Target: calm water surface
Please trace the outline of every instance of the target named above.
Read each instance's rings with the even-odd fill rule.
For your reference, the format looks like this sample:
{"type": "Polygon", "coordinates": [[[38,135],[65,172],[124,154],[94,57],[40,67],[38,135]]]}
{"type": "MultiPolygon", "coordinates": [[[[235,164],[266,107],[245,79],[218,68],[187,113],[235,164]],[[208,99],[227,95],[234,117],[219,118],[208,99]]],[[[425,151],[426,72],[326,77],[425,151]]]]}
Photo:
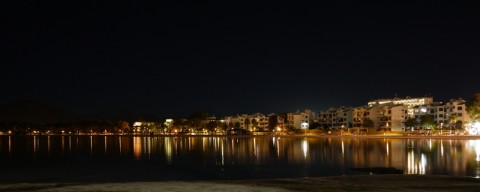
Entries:
{"type": "Polygon", "coordinates": [[[355,138],[313,138],[291,137],[203,137],[199,136],[185,137],[114,136],[0,136],[0,159],[1,167],[0,180],[7,181],[125,181],[139,180],[143,181],[168,180],[246,179],[327,176],[355,174],[350,168],[378,167],[392,167],[403,170],[403,174],[418,174],[480,177],[480,140],[431,139],[355,138]]]}

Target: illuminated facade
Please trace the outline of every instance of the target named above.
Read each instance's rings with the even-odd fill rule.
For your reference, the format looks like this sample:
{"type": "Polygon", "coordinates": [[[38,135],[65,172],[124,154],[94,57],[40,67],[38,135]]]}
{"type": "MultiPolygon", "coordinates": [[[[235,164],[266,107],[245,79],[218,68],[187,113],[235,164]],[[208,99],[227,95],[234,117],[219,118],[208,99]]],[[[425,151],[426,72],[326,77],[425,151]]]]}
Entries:
{"type": "Polygon", "coordinates": [[[322,127],[339,128],[365,128],[363,125],[365,119],[369,119],[373,121],[374,129],[381,129],[395,131],[402,131],[404,128],[403,121],[408,118],[407,111],[408,107],[404,105],[395,105],[392,103],[387,103],[383,104],[373,105],[372,107],[366,106],[362,106],[353,108],[349,107],[331,108],[327,110],[319,112],[318,121],[322,127]]]}
{"type": "Polygon", "coordinates": [[[405,127],[404,122],[408,117],[408,107],[404,105],[395,105],[392,103],[385,103],[387,104],[376,105],[369,109],[368,117],[374,122],[374,128],[383,130],[392,131],[404,131],[405,127]]]}
{"type": "Polygon", "coordinates": [[[226,121],[227,125],[231,125],[230,124],[235,126],[235,128],[246,129],[247,127],[245,123],[245,119],[248,119],[248,115],[247,114],[243,114],[241,115],[231,116],[225,117],[225,123],[226,121]],[[236,126],[234,125],[238,125],[238,127],[236,126]]]}
{"type": "Polygon", "coordinates": [[[471,119],[467,112],[465,103],[467,102],[460,98],[458,99],[451,99],[448,103],[443,103],[439,102],[426,105],[417,106],[413,108],[413,113],[414,113],[413,117],[420,123],[420,117],[426,115],[431,115],[435,123],[442,126],[452,126],[457,122],[461,121],[462,122],[469,122],[471,119]]]}
{"type": "Polygon", "coordinates": [[[153,122],[134,122],[133,125],[134,132],[139,132],[137,133],[143,132],[141,133],[145,132],[149,132],[154,129],[156,124],[153,122]]]}
{"type": "Polygon", "coordinates": [[[359,106],[361,107],[357,107],[353,108],[352,116],[353,126],[355,128],[361,128],[363,127],[363,123],[366,118],[368,118],[369,114],[369,109],[371,109],[367,106],[359,106]]]}
{"type": "Polygon", "coordinates": [[[267,128],[268,126],[268,117],[260,113],[256,113],[249,116],[248,117],[249,121],[250,119],[249,129],[256,131],[257,130],[262,130],[267,128]],[[256,122],[256,124],[255,126],[253,122],[256,122]]]}
{"type": "Polygon", "coordinates": [[[308,109],[303,110],[305,111],[298,111],[295,113],[287,113],[287,125],[295,129],[302,129],[308,128],[308,125],[315,120],[315,113],[312,111],[308,109]]]}
{"type": "MultiPolygon", "coordinates": [[[[236,125],[235,124],[239,125],[239,127],[237,128],[244,129],[250,131],[264,131],[268,129],[269,121],[269,117],[270,117],[276,114],[270,114],[267,116],[263,114],[259,113],[255,113],[250,115],[246,114],[239,115],[226,117],[223,121],[228,124],[236,125]]],[[[277,116],[277,126],[281,128],[283,128],[284,124],[284,120],[281,116],[277,116]]]]}
{"type": "Polygon", "coordinates": [[[322,127],[339,128],[349,128],[353,126],[353,113],[354,109],[350,107],[342,107],[338,108],[331,108],[327,110],[318,112],[318,122],[322,127]]]}
{"type": "Polygon", "coordinates": [[[380,105],[389,103],[393,103],[395,105],[404,105],[408,107],[408,113],[409,117],[413,117],[414,113],[413,109],[415,106],[428,105],[433,103],[433,97],[425,97],[413,98],[408,97],[404,98],[399,98],[383,99],[379,99],[371,101],[368,102],[368,107],[372,107],[376,105],[380,105]]]}

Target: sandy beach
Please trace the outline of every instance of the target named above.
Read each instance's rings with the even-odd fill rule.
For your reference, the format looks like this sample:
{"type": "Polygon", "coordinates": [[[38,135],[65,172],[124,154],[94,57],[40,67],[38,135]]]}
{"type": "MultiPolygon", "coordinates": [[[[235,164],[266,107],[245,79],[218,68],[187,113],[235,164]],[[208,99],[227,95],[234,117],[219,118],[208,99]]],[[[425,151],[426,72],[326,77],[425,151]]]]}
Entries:
{"type": "Polygon", "coordinates": [[[171,181],[155,182],[93,183],[22,183],[0,184],[0,191],[11,191],[22,192],[26,191],[43,192],[84,192],[91,191],[110,192],[114,191],[123,192],[142,192],[165,191],[191,191],[200,192],[223,191],[235,192],[252,191],[277,191],[281,192],[294,191],[478,191],[480,188],[480,180],[474,178],[462,177],[436,176],[408,175],[357,175],[355,176],[319,177],[313,178],[270,179],[266,180],[235,180],[213,181],[171,181]]]}

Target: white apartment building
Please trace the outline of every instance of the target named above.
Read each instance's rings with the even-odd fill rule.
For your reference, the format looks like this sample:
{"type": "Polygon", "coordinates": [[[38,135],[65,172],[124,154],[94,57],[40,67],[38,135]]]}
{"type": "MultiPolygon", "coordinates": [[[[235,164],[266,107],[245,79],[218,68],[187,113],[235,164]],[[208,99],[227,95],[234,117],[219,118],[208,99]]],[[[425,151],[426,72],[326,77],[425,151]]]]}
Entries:
{"type": "Polygon", "coordinates": [[[308,128],[310,124],[315,118],[315,113],[308,109],[307,109],[303,111],[298,111],[295,113],[287,113],[287,122],[288,126],[292,127],[295,129],[306,129],[308,128]]]}
{"type": "Polygon", "coordinates": [[[342,107],[338,108],[331,108],[327,110],[318,112],[318,122],[322,127],[339,128],[351,128],[353,125],[353,113],[354,109],[350,107],[342,107]]]}
{"type": "Polygon", "coordinates": [[[451,99],[449,102],[445,103],[438,102],[420,106],[413,108],[414,112],[414,117],[419,123],[421,116],[427,115],[431,115],[433,119],[438,125],[443,126],[443,125],[447,126],[451,126],[459,121],[464,122],[469,122],[471,119],[467,112],[465,103],[467,102],[460,98],[458,99],[451,99]]]}
{"type": "Polygon", "coordinates": [[[353,128],[363,128],[363,125],[364,119],[369,117],[369,111],[370,107],[366,106],[359,106],[361,107],[357,107],[353,108],[352,117],[353,124],[353,128]]]}
{"type": "Polygon", "coordinates": [[[404,130],[404,126],[403,122],[408,118],[408,107],[404,105],[394,105],[392,102],[388,103],[372,105],[372,107],[366,106],[362,106],[353,108],[349,107],[331,108],[325,111],[320,111],[318,117],[318,121],[322,127],[339,128],[365,128],[363,125],[365,119],[367,118],[373,121],[374,129],[381,129],[395,131],[400,131],[404,130]]]}
{"type": "Polygon", "coordinates": [[[414,113],[413,109],[415,106],[428,105],[433,103],[433,97],[421,97],[415,98],[408,97],[404,98],[399,98],[383,99],[379,99],[371,101],[368,102],[368,106],[371,107],[375,105],[380,105],[388,103],[392,103],[395,105],[404,105],[408,107],[408,112],[409,117],[413,117],[414,113]]]}
{"type": "Polygon", "coordinates": [[[380,129],[390,131],[404,131],[405,129],[404,121],[408,119],[408,107],[402,104],[398,105],[394,105],[393,103],[384,103],[386,104],[375,105],[369,109],[368,116],[374,123],[374,129],[380,129]]]}
{"type": "MultiPolygon", "coordinates": [[[[228,124],[234,124],[232,125],[238,124],[240,129],[244,129],[250,131],[265,131],[268,129],[269,123],[269,117],[270,117],[276,114],[270,114],[267,116],[263,114],[259,113],[255,113],[250,115],[246,114],[239,115],[226,117],[223,121],[224,122],[228,124]]],[[[283,128],[284,126],[284,120],[281,116],[277,116],[277,127],[283,128]]]]}
{"type": "Polygon", "coordinates": [[[241,115],[231,116],[225,117],[224,121],[229,125],[231,124],[234,125],[239,124],[239,128],[242,129],[247,129],[247,126],[245,124],[245,119],[249,118],[247,114],[243,114],[241,115]]]}
{"type": "Polygon", "coordinates": [[[256,113],[248,116],[249,124],[247,130],[254,131],[263,130],[268,127],[268,117],[260,113],[256,113]]]}

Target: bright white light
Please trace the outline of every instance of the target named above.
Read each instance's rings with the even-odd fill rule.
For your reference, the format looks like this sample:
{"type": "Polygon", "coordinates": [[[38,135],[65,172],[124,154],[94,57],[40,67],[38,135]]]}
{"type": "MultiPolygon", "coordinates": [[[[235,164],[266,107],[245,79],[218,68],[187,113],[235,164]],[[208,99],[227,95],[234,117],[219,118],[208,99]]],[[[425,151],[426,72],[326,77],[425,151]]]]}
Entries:
{"type": "Polygon", "coordinates": [[[476,121],[478,122],[473,122],[467,125],[466,128],[466,129],[470,136],[471,135],[479,135],[480,133],[480,122],[476,121]]]}
{"type": "Polygon", "coordinates": [[[142,126],[142,122],[134,122],[133,126],[135,127],[140,126],[142,126]]]}
{"type": "Polygon", "coordinates": [[[301,128],[303,129],[307,129],[309,126],[309,124],[305,122],[303,123],[301,123],[301,128]]]}
{"type": "Polygon", "coordinates": [[[422,113],[426,113],[427,111],[427,109],[426,108],[421,108],[420,110],[422,113]]]}

